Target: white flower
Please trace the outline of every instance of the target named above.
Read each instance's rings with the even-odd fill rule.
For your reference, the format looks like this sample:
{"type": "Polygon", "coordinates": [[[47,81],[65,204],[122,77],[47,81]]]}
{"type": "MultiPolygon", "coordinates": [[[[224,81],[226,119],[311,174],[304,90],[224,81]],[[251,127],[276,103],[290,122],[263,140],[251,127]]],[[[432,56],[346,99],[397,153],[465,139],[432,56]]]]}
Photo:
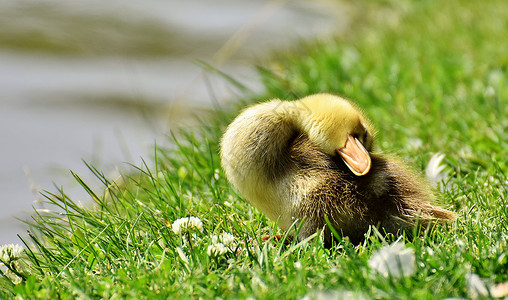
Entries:
{"type": "Polygon", "coordinates": [[[466,274],[466,285],[469,297],[472,299],[493,297],[494,298],[502,298],[508,296],[508,281],[499,284],[487,285],[481,277],[474,273],[470,272],[466,274]]]}
{"type": "Polygon", "coordinates": [[[427,179],[428,179],[431,184],[435,186],[436,185],[438,181],[442,180],[446,175],[446,173],[442,171],[445,169],[445,165],[441,165],[441,163],[445,156],[445,154],[439,153],[435,153],[430,159],[425,171],[427,179]]]}
{"type": "Polygon", "coordinates": [[[221,243],[215,243],[217,244],[212,244],[208,246],[207,251],[208,256],[212,257],[216,257],[224,255],[227,251],[226,247],[221,243]]]}
{"type": "Polygon", "coordinates": [[[403,242],[396,241],[396,242],[380,249],[372,255],[368,262],[369,268],[385,277],[391,276],[394,277],[411,276],[416,272],[415,257],[414,251],[410,248],[406,248],[403,242]]]}
{"type": "Polygon", "coordinates": [[[172,225],[172,230],[176,235],[191,231],[195,231],[196,230],[201,231],[203,230],[203,226],[202,222],[199,218],[195,217],[188,217],[184,218],[181,218],[176,220],[172,225]]]}
{"type": "Polygon", "coordinates": [[[363,300],[367,299],[362,293],[349,290],[330,290],[328,291],[312,291],[306,294],[301,300],[319,300],[346,299],[359,300],[363,300]]]}
{"type": "Polygon", "coordinates": [[[416,150],[415,151],[419,149],[423,146],[423,143],[421,139],[415,138],[410,138],[408,141],[409,148],[412,150],[416,150]]]}
{"type": "Polygon", "coordinates": [[[220,236],[212,235],[210,236],[212,245],[213,244],[221,243],[226,247],[233,247],[234,245],[235,237],[231,234],[227,232],[223,232],[220,236]]]}
{"type": "Polygon", "coordinates": [[[4,245],[0,247],[0,260],[4,263],[8,264],[12,261],[19,259],[22,256],[24,249],[23,247],[19,245],[10,244],[8,245],[4,245]]]}
{"type": "Polygon", "coordinates": [[[489,296],[489,292],[486,285],[485,284],[477,274],[473,273],[468,273],[466,276],[466,283],[468,292],[470,297],[474,299],[480,297],[487,297],[489,296]]]}
{"type": "Polygon", "coordinates": [[[212,245],[213,244],[217,244],[219,241],[219,239],[217,235],[212,235],[210,236],[211,240],[212,245]]]}
{"type": "Polygon", "coordinates": [[[234,246],[235,237],[231,234],[227,232],[223,232],[219,237],[219,239],[223,245],[224,244],[226,247],[230,247],[234,246]]]}

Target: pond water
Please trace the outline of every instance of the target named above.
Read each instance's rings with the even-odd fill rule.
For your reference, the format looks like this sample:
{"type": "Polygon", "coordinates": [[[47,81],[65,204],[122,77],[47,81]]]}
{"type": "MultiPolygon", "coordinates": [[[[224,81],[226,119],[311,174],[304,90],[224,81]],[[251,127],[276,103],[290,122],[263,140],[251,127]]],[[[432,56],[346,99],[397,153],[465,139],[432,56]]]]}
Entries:
{"type": "Polygon", "coordinates": [[[0,192],[0,244],[20,242],[15,234],[27,232],[21,220],[29,219],[33,207],[40,208],[41,190],[55,191],[60,186],[82,198],[71,178],[69,169],[87,178],[88,173],[82,160],[89,162],[112,176],[129,163],[139,165],[142,157],[150,159],[154,142],[164,143],[169,129],[185,124],[195,107],[211,106],[213,98],[234,101],[235,91],[219,78],[207,76],[195,62],[197,58],[223,70],[253,90],[261,90],[252,67],[266,53],[288,47],[301,38],[316,38],[342,29],[347,22],[341,5],[331,1],[187,0],[104,1],[0,0],[0,192]]]}

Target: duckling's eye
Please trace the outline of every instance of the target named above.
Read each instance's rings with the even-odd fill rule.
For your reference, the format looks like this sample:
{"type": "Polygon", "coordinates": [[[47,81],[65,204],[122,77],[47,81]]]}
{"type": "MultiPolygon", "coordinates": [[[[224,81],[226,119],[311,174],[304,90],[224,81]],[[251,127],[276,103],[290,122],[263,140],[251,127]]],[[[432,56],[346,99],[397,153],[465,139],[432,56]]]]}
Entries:
{"type": "Polygon", "coordinates": [[[359,141],[365,146],[366,146],[368,136],[368,132],[364,132],[363,134],[355,134],[354,137],[359,141]]]}
{"type": "Polygon", "coordinates": [[[365,132],[363,136],[363,142],[361,142],[365,145],[366,145],[368,136],[368,132],[365,132]]]}

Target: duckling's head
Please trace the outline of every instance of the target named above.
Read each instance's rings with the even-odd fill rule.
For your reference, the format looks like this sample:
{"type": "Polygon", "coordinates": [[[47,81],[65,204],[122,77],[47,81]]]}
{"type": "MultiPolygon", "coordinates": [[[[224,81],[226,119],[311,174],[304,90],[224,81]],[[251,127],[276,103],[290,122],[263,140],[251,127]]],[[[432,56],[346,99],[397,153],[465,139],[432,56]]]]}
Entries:
{"type": "Polygon", "coordinates": [[[324,153],[333,156],[339,155],[352,172],[357,176],[361,176],[367,174],[371,167],[371,160],[369,152],[372,150],[373,142],[373,132],[371,124],[358,108],[349,101],[337,96],[328,94],[318,94],[299,99],[297,105],[301,108],[298,115],[300,130],[308,134],[310,140],[314,142],[324,153]]]}

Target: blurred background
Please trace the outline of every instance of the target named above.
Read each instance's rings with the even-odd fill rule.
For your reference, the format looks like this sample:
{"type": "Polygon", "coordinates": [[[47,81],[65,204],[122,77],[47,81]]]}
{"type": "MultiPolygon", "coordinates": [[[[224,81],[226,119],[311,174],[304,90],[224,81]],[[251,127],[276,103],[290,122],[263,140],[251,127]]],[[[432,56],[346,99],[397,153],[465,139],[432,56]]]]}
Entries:
{"type": "Polygon", "coordinates": [[[190,118],[195,107],[210,107],[214,102],[234,99],[235,91],[221,77],[208,75],[195,61],[200,60],[226,73],[255,91],[260,89],[254,69],[255,64],[262,64],[263,56],[293,46],[300,39],[315,39],[344,29],[347,24],[347,8],[336,1],[188,0],[101,1],[95,0],[65,1],[49,0],[0,0],[0,205],[0,244],[21,243],[16,235],[27,232],[21,221],[30,218],[32,207],[43,208],[38,201],[42,190],[54,191],[60,186],[76,200],[81,196],[73,183],[70,169],[86,178],[87,169],[82,160],[87,161],[113,178],[118,170],[127,168],[128,163],[139,165],[142,157],[149,159],[153,152],[153,143],[166,143],[169,129],[181,126],[190,118]]]}

